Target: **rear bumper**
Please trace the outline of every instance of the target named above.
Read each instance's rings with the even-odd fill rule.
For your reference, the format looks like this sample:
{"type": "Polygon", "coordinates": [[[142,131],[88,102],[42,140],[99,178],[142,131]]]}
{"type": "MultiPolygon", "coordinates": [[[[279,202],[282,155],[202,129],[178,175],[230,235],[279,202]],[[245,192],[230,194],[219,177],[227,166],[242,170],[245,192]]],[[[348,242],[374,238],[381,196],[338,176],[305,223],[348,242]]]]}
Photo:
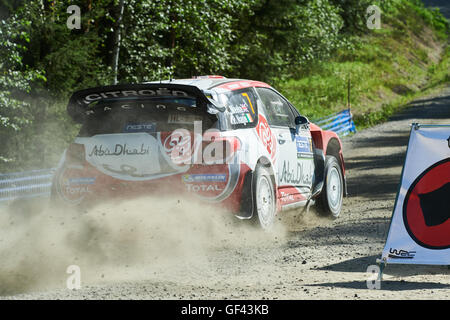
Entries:
{"type": "Polygon", "coordinates": [[[52,199],[71,205],[87,208],[109,201],[122,201],[145,197],[155,197],[159,198],[170,197],[189,198],[208,203],[214,203],[234,213],[239,213],[241,209],[241,203],[243,199],[244,180],[250,169],[246,164],[205,166],[203,165],[193,166],[187,172],[173,174],[158,178],[142,181],[127,181],[114,178],[99,171],[86,162],[82,167],[62,167],[56,173],[52,185],[52,199]]]}

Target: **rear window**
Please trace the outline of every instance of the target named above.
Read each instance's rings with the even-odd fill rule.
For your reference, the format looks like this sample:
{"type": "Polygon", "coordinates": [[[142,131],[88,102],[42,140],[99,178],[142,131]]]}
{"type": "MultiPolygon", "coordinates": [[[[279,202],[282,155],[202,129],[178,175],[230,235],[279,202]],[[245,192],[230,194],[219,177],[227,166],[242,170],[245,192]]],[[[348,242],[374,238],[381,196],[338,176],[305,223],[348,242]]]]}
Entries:
{"type": "Polygon", "coordinates": [[[202,121],[202,131],[217,127],[217,117],[208,113],[197,107],[195,98],[173,97],[163,98],[159,97],[156,99],[136,99],[132,100],[128,99],[121,100],[117,99],[100,101],[91,109],[79,133],[79,137],[86,137],[101,134],[128,133],[143,132],[151,133],[162,132],[170,132],[181,128],[189,130],[194,130],[194,121],[202,121]]]}

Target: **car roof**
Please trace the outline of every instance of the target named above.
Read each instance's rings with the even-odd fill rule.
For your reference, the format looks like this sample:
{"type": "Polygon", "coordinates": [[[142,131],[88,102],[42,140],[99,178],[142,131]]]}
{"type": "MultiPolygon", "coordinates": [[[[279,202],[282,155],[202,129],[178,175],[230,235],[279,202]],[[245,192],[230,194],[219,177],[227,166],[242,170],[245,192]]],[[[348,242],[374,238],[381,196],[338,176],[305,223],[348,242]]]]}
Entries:
{"type": "Polygon", "coordinates": [[[220,92],[238,90],[251,87],[266,87],[271,88],[268,84],[258,81],[242,79],[230,79],[222,76],[214,75],[210,75],[208,76],[200,76],[189,79],[177,79],[157,81],[145,82],[146,83],[154,84],[158,83],[165,84],[175,84],[195,86],[201,90],[212,90],[220,92]]]}

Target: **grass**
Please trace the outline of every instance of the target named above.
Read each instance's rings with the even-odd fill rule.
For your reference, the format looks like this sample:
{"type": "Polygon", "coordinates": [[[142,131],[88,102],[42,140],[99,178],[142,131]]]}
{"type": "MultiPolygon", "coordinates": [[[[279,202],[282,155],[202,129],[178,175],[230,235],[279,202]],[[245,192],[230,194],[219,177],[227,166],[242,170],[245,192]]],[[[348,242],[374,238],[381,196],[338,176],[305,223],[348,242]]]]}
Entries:
{"type": "Polygon", "coordinates": [[[441,62],[435,65],[433,65],[429,68],[427,84],[420,91],[409,94],[403,97],[398,97],[387,103],[383,104],[380,109],[373,112],[368,112],[356,115],[355,122],[358,128],[361,129],[386,121],[389,117],[405,108],[412,101],[429,94],[438,89],[444,85],[448,85],[450,82],[450,47],[447,47],[444,52],[441,62]]]}
{"type": "Polygon", "coordinates": [[[444,83],[450,83],[450,54],[447,46],[448,26],[443,25],[438,13],[429,11],[413,4],[401,5],[387,18],[381,30],[368,31],[366,35],[350,38],[350,46],[340,49],[332,59],[310,66],[306,69],[298,70],[292,79],[275,85],[302,113],[313,120],[347,108],[348,94],[348,84],[350,80],[350,103],[357,127],[361,129],[384,121],[390,116],[401,109],[404,105],[444,83]],[[402,20],[395,18],[402,16],[402,20]]]}

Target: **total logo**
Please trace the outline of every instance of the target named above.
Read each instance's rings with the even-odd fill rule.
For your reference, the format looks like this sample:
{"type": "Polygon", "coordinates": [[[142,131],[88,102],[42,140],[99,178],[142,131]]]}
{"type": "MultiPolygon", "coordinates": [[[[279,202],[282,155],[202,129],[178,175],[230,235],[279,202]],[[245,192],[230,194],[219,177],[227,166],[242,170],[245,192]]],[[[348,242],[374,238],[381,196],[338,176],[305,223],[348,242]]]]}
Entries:
{"type": "Polygon", "coordinates": [[[96,177],[79,177],[76,172],[72,171],[72,169],[66,169],[60,173],[57,178],[56,186],[58,194],[66,201],[70,203],[76,204],[82,201],[86,195],[92,192],[91,187],[96,183],[96,177]]]}
{"type": "Polygon", "coordinates": [[[66,194],[73,195],[78,195],[80,196],[84,194],[89,193],[91,192],[88,186],[74,187],[72,187],[66,186],[65,189],[66,194]]]}
{"type": "Polygon", "coordinates": [[[197,184],[193,184],[185,183],[186,187],[189,192],[210,192],[221,191],[224,189],[222,188],[221,188],[217,185],[211,185],[203,184],[199,185],[197,184]]]}

